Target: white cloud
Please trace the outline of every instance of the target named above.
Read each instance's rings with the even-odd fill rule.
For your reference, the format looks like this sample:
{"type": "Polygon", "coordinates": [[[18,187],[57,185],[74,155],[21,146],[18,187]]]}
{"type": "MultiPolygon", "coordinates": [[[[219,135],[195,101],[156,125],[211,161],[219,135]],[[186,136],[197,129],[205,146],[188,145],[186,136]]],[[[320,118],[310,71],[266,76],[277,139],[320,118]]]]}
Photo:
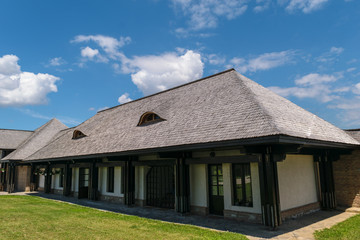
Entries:
{"type": "Polygon", "coordinates": [[[255,72],[261,70],[266,70],[281,66],[293,62],[293,59],[296,54],[296,52],[292,50],[288,50],[286,51],[267,53],[265,53],[254,58],[247,59],[247,60],[243,58],[237,58],[237,57],[230,60],[230,64],[226,66],[229,67],[234,67],[240,71],[240,73],[253,72],[255,72]]]}
{"type": "Polygon", "coordinates": [[[109,56],[110,57],[114,59],[118,57],[119,49],[120,48],[127,44],[131,42],[131,38],[129,37],[121,37],[118,39],[112,37],[101,35],[78,35],[70,42],[79,43],[92,41],[99,45],[109,56]]]}
{"type": "Polygon", "coordinates": [[[97,110],[97,112],[105,110],[111,108],[107,106],[100,108],[97,110]]]}
{"type": "Polygon", "coordinates": [[[288,3],[285,9],[289,12],[291,13],[297,10],[299,10],[306,14],[309,13],[313,12],[313,11],[321,9],[328,0],[292,0],[288,1],[285,1],[288,3]]]}
{"type": "Polygon", "coordinates": [[[329,63],[333,62],[337,60],[338,56],[342,54],[344,50],[344,48],[340,47],[336,47],[332,46],[328,51],[324,53],[320,56],[316,58],[316,61],[323,63],[329,63]]]}
{"type": "Polygon", "coordinates": [[[131,77],[134,84],[146,95],[165,90],[178,85],[183,84],[202,77],[203,71],[203,63],[200,54],[189,50],[187,50],[184,54],[180,54],[177,52],[167,53],[160,55],[138,56],[128,60],[124,69],[126,69],[132,72],[131,77]]]}
{"type": "Polygon", "coordinates": [[[330,49],[330,53],[339,54],[341,54],[344,50],[344,48],[340,47],[331,47],[330,49]]]}
{"type": "Polygon", "coordinates": [[[127,93],[125,93],[118,98],[118,102],[121,104],[126,103],[132,101],[132,100],[133,99],[129,98],[129,94],[127,93]]]}
{"type": "Polygon", "coordinates": [[[88,47],[83,48],[81,51],[81,56],[85,58],[88,58],[93,59],[97,54],[98,56],[99,52],[97,49],[93,49],[87,46],[88,47]]]}
{"type": "Polygon", "coordinates": [[[0,106],[27,105],[45,104],[47,101],[46,95],[51,92],[57,92],[57,87],[54,83],[60,79],[52,75],[40,73],[37,74],[29,72],[22,72],[18,63],[19,58],[14,55],[5,55],[2,57],[0,57],[0,106]]]}
{"type": "Polygon", "coordinates": [[[336,81],[343,76],[338,74],[330,75],[322,75],[315,73],[311,73],[295,80],[296,87],[285,88],[277,87],[269,87],[269,89],[280,95],[284,97],[294,96],[300,98],[313,98],[325,103],[339,98],[335,93],[345,92],[349,90],[348,88],[342,88],[332,89],[328,83],[336,81]]]}
{"type": "Polygon", "coordinates": [[[254,7],[253,11],[257,13],[262,12],[268,9],[270,5],[271,1],[272,0],[256,0],[256,4],[258,4],[254,7]]]}
{"type": "Polygon", "coordinates": [[[233,19],[244,13],[247,9],[246,0],[172,0],[175,7],[179,7],[183,12],[185,16],[189,16],[189,29],[196,31],[204,29],[215,28],[217,25],[220,17],[225,17],[229,20],[233,19]]]}
{"type": "Polygon", "coordinates": [[[213,65],[217,65],[224,64],[226,60],[225,57],[220,56],[216,54],[209,54],[207,57],[207,61],[211,64],[213,65]]]}
{"type": "Polygon", "coordinates": [[[51,66],[58,66],[66,64],[66,62],[63,58],[62,60],[62,57],[57,57],[50,59],[50,60],[48,65],[51,66]]]}

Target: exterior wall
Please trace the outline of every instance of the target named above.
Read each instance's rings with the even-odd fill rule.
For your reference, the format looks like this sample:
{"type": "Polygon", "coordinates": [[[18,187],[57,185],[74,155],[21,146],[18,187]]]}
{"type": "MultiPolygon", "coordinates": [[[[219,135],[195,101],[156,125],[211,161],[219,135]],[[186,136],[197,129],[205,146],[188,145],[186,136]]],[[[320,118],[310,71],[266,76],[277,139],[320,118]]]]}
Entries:
{"type": "Polygon", "coordinates": [[[106,167],[99,167],[99,183],[98,188],[100,195],[100,200],[103,200],[113,202],[118,202],[123,203],[123,200],[124,194],[121,193],[122,189],[121,190],[122,186],[121,167],[114,167],[114,192],[107,192],[107,174],[108,168],[106,167]]]}
{"type": "Polygon", "coordinates": [[[318,202],[318,197],[316,185],[316,180],[313,160],[313,156],[306,155],[287,155],[285,160],[282,162],[278,162],[278,176],[279,184],[280,200],[281,210],[283,211],[296,208],[310,204],[318,202]]]}
{"type": "Polygon", "coordinates": [[[26,191],[26,192],[30,191],[30,183],[31,167],[29,166],[17,166],[16,169],[15,189],[18,191],[26,191]]]}
{"type": "Polygon", "coordinates": [[[44,190],[45,182],[45,176],[43,175],[39,175],[39,183],[38,187],[40,191],[43,191],[44,190]]]}
{"type": "MultiPolygon", "coordinates": [[[[52,175],[51,186],[51,188],[55,194],[62,194],[63,192],[63,187],[60,187],[60,174],[54,174],[56,175],[52,175]]],[[[56,171],[60,171],[60,168],[55,168],[52,170],[56,171]]]]}
{"type": "Polygon", "coordinates": [[[190,198],[191,212],[202,215],[207,215],[208,213],[208,194],[207,171],[207,165],[205,164],[192,164],[189,169],[190,173],[190,198]]]}
{"type": "Polygon", "coordinates": [[[356,150],[350,155],[344,155],[337,161],[333,163],[334,178],[335,184],[335,191],[337,203],[339,206],[350,207],[360,207],[360,150],[356,150]]]}
{"type": "Polygon", "coordinates": [[[74,197],[77,197],[78,196],[79,182],[79,168],[72,168],[72,183],[71,190],[73,193],[74,197]]]}
{"type": "Polygon", "coordinates": [[[149,169],[149,167],[145,166],[136,166],[135,169],[135,197],[136,205],[143,206],[147,205],[146,204],[146,175],[149,169]]]}

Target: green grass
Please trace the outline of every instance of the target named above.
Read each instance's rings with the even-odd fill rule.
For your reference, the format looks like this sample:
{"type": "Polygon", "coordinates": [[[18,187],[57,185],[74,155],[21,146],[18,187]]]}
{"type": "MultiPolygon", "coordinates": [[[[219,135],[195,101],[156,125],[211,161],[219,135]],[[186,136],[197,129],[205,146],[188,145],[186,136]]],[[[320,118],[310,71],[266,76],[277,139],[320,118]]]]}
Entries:
{"type": "Polygon", "coordinates": [[[320,231],[315,231],[314,235],[317,240],[329,239],[340,240],[338,239],[347,240],[356,240],[360,239],[360,215],[356,215],[348,219],[343,222],[337,224],[329,229],[324,229],[320,231]]]}
{"type": "Polygon", "coordinates": [[[240,234],[210,230],[189,225],[183,225],[158,221],[134,216],[130,216],[116,213],[106,212],[94,209],[66,203],[41,198],[32,196],[0,196],[0,239],[248,239],[240,234]]]}

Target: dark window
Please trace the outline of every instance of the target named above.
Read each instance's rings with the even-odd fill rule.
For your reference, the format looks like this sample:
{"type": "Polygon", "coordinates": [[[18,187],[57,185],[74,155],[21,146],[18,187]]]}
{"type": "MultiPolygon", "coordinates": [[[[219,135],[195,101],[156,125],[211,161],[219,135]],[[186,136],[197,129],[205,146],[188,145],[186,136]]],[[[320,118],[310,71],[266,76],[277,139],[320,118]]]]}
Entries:
{"type": "Polygon", "coordinates": [[[151,123],[160,122],[158,121],[162,121],[165,119],[163,119],[156,114],[152,112],[146,112],[148,113],[144,113],[140,118],[138,125],[139,126],[143,125],[147,125],[151,123]]]}
{"type": "Polygon", "coordinates": [[[114,192],[114,167],[108,167],[107,170],[107,192],[114,192]]]}
{"type": "Polygon", "coordinates": [[[78,130],[74,130],[72,139],[77,139],[87,136],[85,134],[78,130]]]}
{"type": "Polygon", "coordinates": [[[59,187],[63,187],[64,183],[63,185],[64,179],[64,169],[62,168],[60,168],[59,179],[59,187]]]}
{"type": "Polygon", "coordinates": [[[250,163],[245,163],[241,164],[233,164],[232,169],[233,167],[233,192],[234,200],[233,198],[234,205],[239,206],[244,206],[251,207],[253,206],[252,193],[251,173],[250,170],[250,163]]]}

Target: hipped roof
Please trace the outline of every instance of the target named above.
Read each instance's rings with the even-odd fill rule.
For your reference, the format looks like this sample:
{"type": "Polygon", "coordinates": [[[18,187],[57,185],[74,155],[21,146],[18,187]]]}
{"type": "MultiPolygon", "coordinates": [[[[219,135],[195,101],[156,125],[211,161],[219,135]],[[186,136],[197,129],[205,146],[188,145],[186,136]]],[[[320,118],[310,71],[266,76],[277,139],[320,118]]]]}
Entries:
{"type": "Polygon", "coordinates": [[[17,147],[17,149],[2,159],[3,161],[12,160],[22,160],[28,157],[43,147],[51,140],[62,130],[68,127],[62,123],[58,120],[54,118],[43,125],[37,129],[24,141],[17,147]]]}
{"type": "Polygon", "coordinates": [[[233,68],[224,72],[137,100],[109,109],[100,112],[75,128],[63,131],[61,135],[54,139],[47,145],[31,156],[26,160],[56,159],[134,151],[149,149],[158,149],[176,146],[189,146],[194,144],[213,143],[231,140],[252,139],[261,137],[282,135],[305,139],[353,145],[360,145],[357,141],[340,129],[238,73],[233,68]],[[153,112],[166,120],[145,126],[137,126],[140,116],[146,112],[153,112]],[[79,130],[87,136],[73,140],[72,135],[74,130],[79,130]]]}
{"type": "Polygon", "coordinates": [[[15,149],[26,139],[34,132],[32,131],[17,130],[5,129],[0,129],[0,149],[12,150],[15,149]]]}

